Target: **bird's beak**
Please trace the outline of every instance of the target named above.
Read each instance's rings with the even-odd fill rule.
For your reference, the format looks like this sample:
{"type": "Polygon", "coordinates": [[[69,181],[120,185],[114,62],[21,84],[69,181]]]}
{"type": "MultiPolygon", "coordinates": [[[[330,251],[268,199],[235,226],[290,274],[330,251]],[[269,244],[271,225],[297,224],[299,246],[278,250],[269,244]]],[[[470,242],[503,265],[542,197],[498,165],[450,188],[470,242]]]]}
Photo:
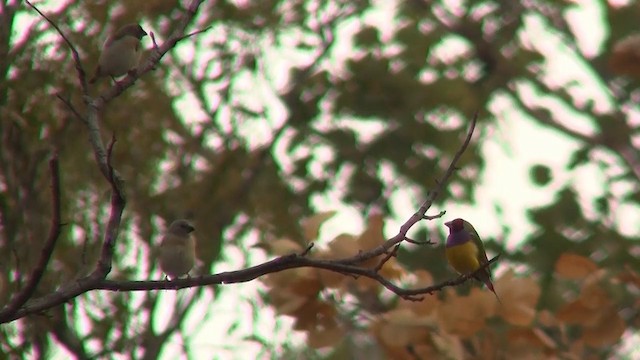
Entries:
{"type": "Polygon", "coordinates": [[[452,224],[452,221],[448,221],[450,222],[446,222],[443,224],[449,228],[451,228],[452,224]]]}

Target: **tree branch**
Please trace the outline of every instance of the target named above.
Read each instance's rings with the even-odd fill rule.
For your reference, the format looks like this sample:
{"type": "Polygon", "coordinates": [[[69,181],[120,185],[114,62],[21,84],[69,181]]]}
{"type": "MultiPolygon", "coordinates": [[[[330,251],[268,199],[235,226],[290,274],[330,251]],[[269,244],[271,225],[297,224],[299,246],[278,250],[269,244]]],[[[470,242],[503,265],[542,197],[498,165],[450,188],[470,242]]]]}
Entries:
{"type": "Polygon", "coordinates": [[[78,77],[81,87],[83,94],[88,94],[88,85],[86,79],[86,74],[82,65],[78,52],[72,43],[68,38],[57,25],[42,12],[34,5],[29,1],[25,0],[26,4],[32,8],[54,28],[67,44],[71,50],[73,59],[74,59],[75,67],[78,73],[78,77]]]}
{"type": "Polygon", "coordinates": [[[17,293],[6,307],[0,311],[0,323],[4,322],[5,319],[9,318],[32,297],[45,271],[60,233],[61,227],[61,210],[60,190],[59,171],[58,154],[54,152],[49,162],[51,176],[52,208],[52,216],[49,234],[44,246],[41,251],[40,257],[30,276],[29,280],[24,288],[18,293],[17,293]]]}
{"type": "Polygon", "coordinates": [[[437,184],[436,188],[430,192],[424,203],[420,206],[419,210],[410,217],[400,228],[398,234],[388,240],[383,244],[369,251],[362,252],[356,256],[340,260],[340,263],[347,264],[353,264],[361,262],[386,253],[392,247],[406,239],[408,231],[419,221],[425,219],[434,219],[442,216],[446,213],[443,211],[436,215],[432,216],[426,216],[426,212],[429,210],[433,203],[448,183],[456,168],[457,163],[467,148],[473,135],[477,121],[478,116],[477,112],[472,119],[466,138],[452,160],[452,161],[444,175],[437,184]]]}
{"type": "MultiPolygon", "coordinates": [[[[372,250],[360,252],[352,257],[335,260],[314,259],[307,256],[311,246],[301,252],[279,257],[261,264],[242,270],[169,281],[117,281],[104,279],[110,270],[113,247],[124,205],[124,199],[119,196],[117,185],[112,181],[112,210],[99,264],[90,275],[67,285],[56,292],[30,302],[9,316],[3,317],[1,323],[10,321],[57,306],[85,292],[93,290],[126,291],[174,290],[210,285],[248,282],[264,275],[301,267],[312,267],[354,276],[363,276],[377,281],[386,288],[405,299],[415,301],[421,300],[420,294],[429,294],[447,287],[459,285],[475,275],[475,273],[463,275],[456,279],[421,289],[404,289],[397,286],[378,273],[385,261],[392,257],[395,251],[390,249],[406,239],[407,232],[414,224],[425,218],[426,213],[448,182],[456,169],[456,164],[470,143],[477,121],[477,113],[472,120],[465,139],[438,185],[419,209],[401,228],[398,234],[372,250]],[[382,254],[386,255],[375,267],[366,268],[355,265],[366,260],[372,259],[382,254]]],[[[475,272],[480,271],[498,259],[496,257],[475,272]]],[[[109,153],[113,150],[114,137],[109,147],[109,153]]],[[[111,167],[109,159],[106,164],[111,167]]]]}
{"type": "Polygon", "coordinates": [[[111,196],[111,211],[107,227],[105,231],[105,235],[99,260],[94,271],[90,276],[94,276],[98,278],[105,278],[110,271],[112,262],[115,245],[117,238],[122,215],[126,202],[125,198],[122,191],[122,184],[120,179],[115,173],[111,163],[113,150],[116,140],[114,135],[108,147],[107,158],[107,169],[108,179],[112,187],[111,196]]]}

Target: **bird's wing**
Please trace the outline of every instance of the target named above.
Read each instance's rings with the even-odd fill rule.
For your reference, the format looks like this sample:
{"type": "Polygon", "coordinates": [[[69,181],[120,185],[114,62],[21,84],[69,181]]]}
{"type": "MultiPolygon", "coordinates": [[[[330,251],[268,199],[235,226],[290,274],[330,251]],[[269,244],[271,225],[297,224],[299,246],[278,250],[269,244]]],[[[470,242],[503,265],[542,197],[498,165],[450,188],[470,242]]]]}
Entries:
{"type": "Polygon", "coordinates": [[[464,224],[465,229],[467,230],[475,245],[477,246],[478,250],[478,259],[481,263],[485,263],[488,262],[488,258],[485,251],[484,247],[479,235],[475,229],[469,222],[465,221],[464,224]]]}

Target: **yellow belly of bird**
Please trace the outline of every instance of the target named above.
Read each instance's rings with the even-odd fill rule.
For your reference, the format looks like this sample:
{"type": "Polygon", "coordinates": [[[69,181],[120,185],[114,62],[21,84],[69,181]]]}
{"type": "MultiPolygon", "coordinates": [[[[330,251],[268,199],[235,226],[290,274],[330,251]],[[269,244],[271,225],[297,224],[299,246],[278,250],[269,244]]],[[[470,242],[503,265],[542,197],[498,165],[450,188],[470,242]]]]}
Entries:
{"type": "Polygon", "coordinates": [[[475,271],[480,265],[477,257],[478,253],[478,250],[476,246],[472,241],[469,241],[464,244],[446,248],[445,253],[449,263],[458,273],[465,274],[475,271]]]}

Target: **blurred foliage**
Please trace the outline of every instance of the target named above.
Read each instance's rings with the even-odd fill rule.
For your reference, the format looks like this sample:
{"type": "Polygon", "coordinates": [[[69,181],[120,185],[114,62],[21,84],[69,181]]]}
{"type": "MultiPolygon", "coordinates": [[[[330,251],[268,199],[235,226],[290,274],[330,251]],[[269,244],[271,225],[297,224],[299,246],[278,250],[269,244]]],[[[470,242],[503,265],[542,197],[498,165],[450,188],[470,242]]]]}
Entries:
{"type": "MultiPolygon", "coordinates": [[[[492,295],[470,283],[414,303],[398,299],[373,282],[305,268],[265,277],[263,301],[294,320],[294,328],[307,335],[307,347],[258,341],[270,358],[363,358],[606,358],[616,356],[624,331],[635,332],[640,325],[637,298],[640,287],[637,233],[623,232],[619,225],[640,202],[640,159],[637,148],[640,44],[636,35],[639,2],[505,1],[449,1],[401,0],[393,2],[394,21],[382,25],[372,20],[382,4],[362,0],[298,1],[204,1],[190,31],[212,26],[212,30],[181,42],[157,67],[110,104],[100,116],[103,138],[117,137],[113,162],[126,181],[128,200],[110,278],[160,279],[152,250],[163,225],[178,217],[193,217],[198,237],[199,272],[211,272],[228,249],[234,249],[248,266],[257,250],[246,238],[251,233],[270,256],[295,251],[317,238],[318,228],[331,214],[316,214],[312,199],[338,191],[342,201],[365,213],[375,207],[383,210],[370,216],[362,235],[343,234],[311,255],[326,258],[348,256],[381,243],[385,217],[407,218],[415,209],[392,214],[386,200],[398,188],[416,193],[416,207],[445,171],[464,136],[469,117],[480,110],[479,132],[460,161],[460,170],[435,204],[439,208],[451,201],[501,210],[502,204],[474,204],[476,187],[486,165],[480,145],[498,126],[499,104],[505,102],[526,116],[507,121],[530,121],[565,135],[581,144],[563,170],[570,175],[594,167],[604,179],[601,196],[586,198],[573,180],[554,188],[560,173],[554,164],[531,164],[529,175],[533,186],[556,192],[549,203],[526,210],[535,229],[519,248],[508,250],[493,239],[486,239],[489,253],[503,253],[501,262],[513,268],[496,278],[496,288],[506,306],[497,307],[492,295]],[[596,8],[606,37],[595,51],[584,50],[588,37],[567,20],[589,4],[596,8]],[[572,58],[582,78],[547,71],[550,61],[562,55],[572,58]],[[531,22],[538,22],[546,30],[544,41],[531,34],[531,22]],[[581,86],[587,77],[595,85],[581,86]],[[328,346],[334,351],[313,351],[328,346]]],[[[49,230],[50,200],[47,160],[53,148],[60,154],[64,228],[36,296],[42,296],[93,269],[109,214],[108,186],[96,166],[84,127],[55,95],[62,96],[81,108],[82,101],[70,52],[55,31],[22,1],[2,0],[0,8],[0,305],[23,286],[49,230]]],[[[189,339],[182,322],[196,305],[210,302],[214,312],[217,298],[234,287],[216,287],[184,292],[174,300],[161,300],[159,293],[88,293],[63,306],[0,328],[0,352],[14,358],[47,358],[59,347],[79,358],[157,358],[177,332],[189,339]],[[158,325],[158,313],[167,321],[158,325]]],[[[146,1],[42,1],[37,3],[67,34],[80,53],[85,71],[92,71],[105,37],[122,24],[138,21],[161,41],[174,30],[187,1],[150,0],[146,1]]],[[[450,278],[441,251],[425,246],[404,248],[380,270],[390,279],[412,287],[450,278]]],[[[418,230],[415,240],[440,239],[446,234],[418,230]]],[[[94,96],[112,85],[105,80],[91,89],[94,96]]],[[[245,300],[260,309],[258,299],[245,300]]]]}

